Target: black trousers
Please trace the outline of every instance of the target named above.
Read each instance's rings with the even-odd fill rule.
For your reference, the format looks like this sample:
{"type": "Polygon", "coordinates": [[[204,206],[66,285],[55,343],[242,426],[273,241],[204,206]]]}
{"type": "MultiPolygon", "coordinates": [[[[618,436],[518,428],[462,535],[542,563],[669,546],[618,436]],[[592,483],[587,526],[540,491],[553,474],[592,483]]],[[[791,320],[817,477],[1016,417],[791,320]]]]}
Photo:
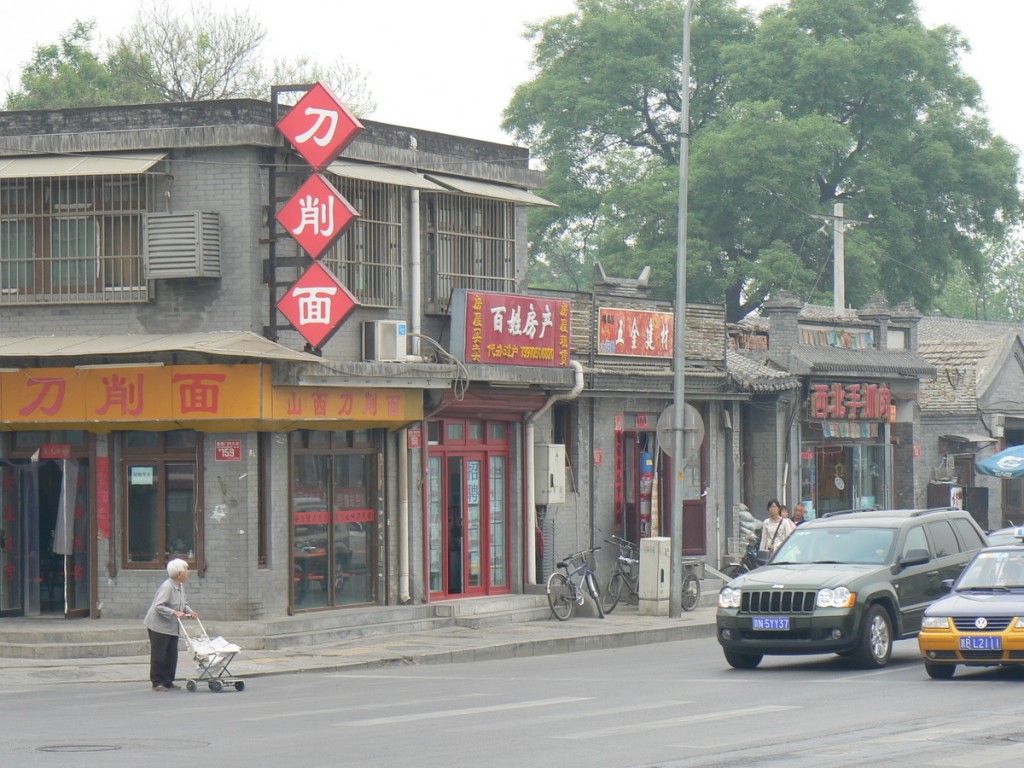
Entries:
{"type": "Polygon", "coordinates": [[[173,682],[175,677],[178,658],[178,636],[159,633],[148,629],[151,648],[150,671],[150,679],[153,687],[160,686],[169,687],[173,682]]]}

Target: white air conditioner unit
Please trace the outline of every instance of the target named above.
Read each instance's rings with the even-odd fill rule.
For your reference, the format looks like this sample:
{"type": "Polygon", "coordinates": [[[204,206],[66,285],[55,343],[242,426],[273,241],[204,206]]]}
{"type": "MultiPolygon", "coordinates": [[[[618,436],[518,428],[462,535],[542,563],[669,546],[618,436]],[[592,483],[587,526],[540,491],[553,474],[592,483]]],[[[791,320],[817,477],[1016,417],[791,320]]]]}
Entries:
{"type": "Polygon", "coordinates": [[[407,344],[408,336],[406,323],[401,321],[382,320],[363,323],[363,361],[392,362],[405,361],[407,357],[407,344]]]}
{"type": "Polygon", "coordinates": [[[144,252],[146,279],[221,277],[221,246],[219,213],[213,212],[179,212],[175,213],[147,213],[144,219],[144,252]]]}

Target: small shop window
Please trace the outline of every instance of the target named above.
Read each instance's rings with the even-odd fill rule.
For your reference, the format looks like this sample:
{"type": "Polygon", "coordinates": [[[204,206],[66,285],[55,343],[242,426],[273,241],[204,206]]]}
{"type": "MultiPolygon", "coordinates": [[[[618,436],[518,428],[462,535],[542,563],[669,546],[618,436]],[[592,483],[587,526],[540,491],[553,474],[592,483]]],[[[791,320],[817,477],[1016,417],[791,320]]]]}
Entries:
{"type": "Polygon", "coordinates": [[[124,559],[127,567],[162,569],[171,558],[180,557],[191,564],[202,563],[203,519],[199,511],[202,507],[201,463],[198,459],[199,440],[197,434],[187,429],[168,432],[130,432],[125,434],[122,479],[126,503],[124,526],[124,559]]]}

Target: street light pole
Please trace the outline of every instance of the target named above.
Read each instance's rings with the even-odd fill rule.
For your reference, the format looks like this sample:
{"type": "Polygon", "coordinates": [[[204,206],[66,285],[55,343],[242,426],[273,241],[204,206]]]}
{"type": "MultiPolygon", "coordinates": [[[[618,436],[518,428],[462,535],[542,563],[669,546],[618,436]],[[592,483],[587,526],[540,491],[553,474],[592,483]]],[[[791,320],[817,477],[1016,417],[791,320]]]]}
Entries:
{"type": "Polygon", "coordinates": [[[687,223],[688,209],[687,191],[688,187],[690,56],[690,34],[693,0],[686,0],[684,19],[681,82],[679,190],[676,277],[676,296],[674,312],[673,371],[673,468],[671,530],[671,571],[669,616],[677,618],[682,615],[682,552],[684,476],[687,459],[685,455],[685,384],[687,223]]]}

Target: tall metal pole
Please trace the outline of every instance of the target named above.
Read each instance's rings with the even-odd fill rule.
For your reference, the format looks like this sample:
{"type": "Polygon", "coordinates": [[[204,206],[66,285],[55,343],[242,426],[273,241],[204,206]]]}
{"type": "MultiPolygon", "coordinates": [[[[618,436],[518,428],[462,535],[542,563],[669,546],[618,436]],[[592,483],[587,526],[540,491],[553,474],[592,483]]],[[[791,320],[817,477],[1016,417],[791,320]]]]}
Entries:
{"type": "Polygon", "coordinates": [[[685,455],[685,383],[687,223],[688,209],[687,191],[688,183],[690,60],[690,31],[693,0],[686,0],[683,30],[681,85],[679,187],[676,277],[676,294],[674,319],[673,366],[673,468],[671,530],[671,548],[670,617],[680,617],[682,613],[682,551],[684,478],[687,459],[685,455]]]}
{"type": "Polygon", "coordinates": [[[834,311],[837,316],[841,314],[845,306],[845,285],[844,204],[835,202],[833,217],[834,282],[834,311]]]}

